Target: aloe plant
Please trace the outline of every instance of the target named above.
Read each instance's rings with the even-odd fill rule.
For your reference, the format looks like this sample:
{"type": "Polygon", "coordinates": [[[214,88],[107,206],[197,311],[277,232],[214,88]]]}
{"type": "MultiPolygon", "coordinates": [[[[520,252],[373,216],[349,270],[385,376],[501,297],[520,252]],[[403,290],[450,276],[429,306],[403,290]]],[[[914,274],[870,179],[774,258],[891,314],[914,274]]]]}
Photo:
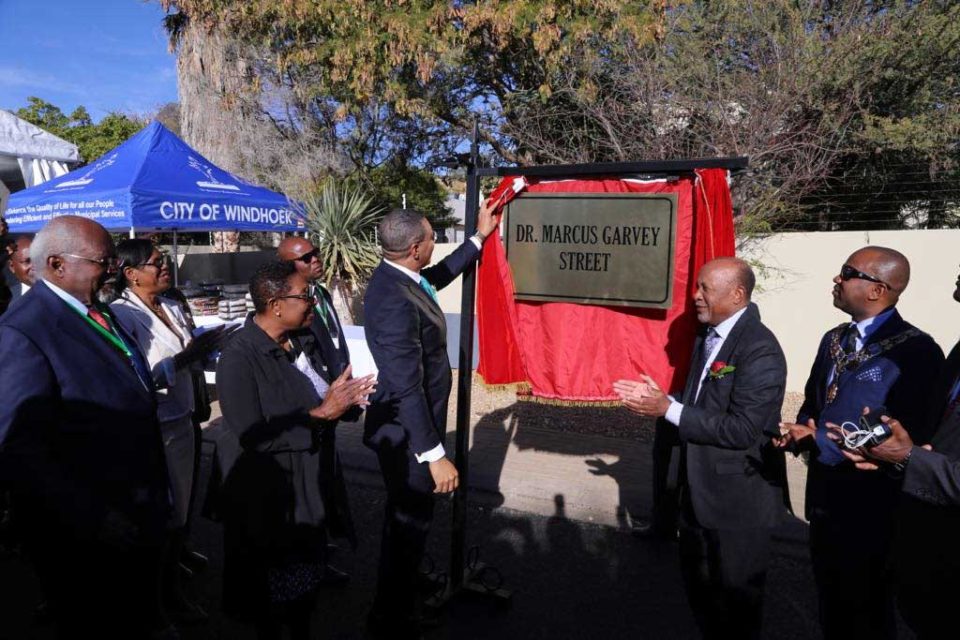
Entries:
{"type": "Polygon", "coordinates": [[[354,299],[380,260],[380,252],[376,240],[376,227],[385,212],[382,207],[374,206],[373,201],[360,187],[349,181],[338,181],[329,178],[317,188],[308,192],[301,200],[311,238],[318,250],[323,267],[322,279],[334,295],[335,301],[341,302],[343,309],[351,320],[356,316],[354,299]]]}

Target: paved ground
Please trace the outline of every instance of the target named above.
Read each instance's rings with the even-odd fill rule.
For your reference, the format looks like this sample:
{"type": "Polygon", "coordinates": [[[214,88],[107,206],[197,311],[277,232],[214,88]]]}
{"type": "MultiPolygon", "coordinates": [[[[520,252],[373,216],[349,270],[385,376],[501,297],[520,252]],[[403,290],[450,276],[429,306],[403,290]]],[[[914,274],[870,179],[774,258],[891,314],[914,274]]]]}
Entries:
{"type": "MultiPolygon", "coordinates": [[[[468,511],[468,545],[479,545],[482,560],[497,568],[514,594],[512,607],[504,611],[480,599],[457,602],[445,614],[446,625],[428,634],[430,639],[522,638],[526,640],[546,639],[641,638],[678,640],[697,637],[679,577],[676,545],[636,540],[628,532],[630,519],[647,514],[650,506],[650,425],[632,422],[614,410],[575,410],[517,402],[507,393],[495,402],[476,403],[471,451],[471,502],[468,511]],[[562,427],[573,415],[578,420],[621,421],[638,429],[636,434],[612,436],[562,427]]],[[[361,541],[358,551],[339,550],[335,563],[354,576],[348,589],[323,592],[317,612],[319,639],[360,640],[374,585],[384,494],[373,456],[361,445],[359,424],[340,426],[340,449],[348,467],[353,510],[361,541]]],[[[792,517],[777,533],[775,559],[768,579],[764,637],[791,640],[821,638],[816,624],[814,590],[806,546],[806,524],[792,517]]],[[[49,638],[49,630],[31,624],[31,612],[41,596],[28,565],[14,555],[0,555],[0,639],[49,638]]],[[[194,579],[195,596],[212,614],[209,625],[183,631],[186,639],[217,638],[245,640],[252,637],[248,630],[219,615],[222,531],[217,524],[198,517],[194,532],[195,547],[211,557],[210,570],[194,579]]],[[[428,551],[439,571],[447,569],[451,504],[441,501],[428,551]]],[[[791,492],[796,500],[802,493],[805,468],[800,460],[790,465],[791,492]]],[[[204,447],[204,490],[212,444],[204,447]]],[[[217,429],[215,420],[206,437],[213,440],[217,429]]]]}

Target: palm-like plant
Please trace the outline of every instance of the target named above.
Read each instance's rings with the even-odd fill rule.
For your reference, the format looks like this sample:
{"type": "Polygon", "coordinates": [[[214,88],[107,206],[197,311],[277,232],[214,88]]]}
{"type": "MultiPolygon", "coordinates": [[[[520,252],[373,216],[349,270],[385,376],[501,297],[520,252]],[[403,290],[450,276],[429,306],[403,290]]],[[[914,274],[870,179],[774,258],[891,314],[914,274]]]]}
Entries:
{"type": "Polygon", "coordinates": [[[322,278],[348,318],[353,319],[354,295],[367,279],[379,262],[380,256],[375,234],[376,227],[385,210],[373,205],[372,199],[359,187],[348,181],[338,182],[329,178],[319,188],[309,191],[301,200],[311,238],[318,249],[323,268],[322,278]]]}

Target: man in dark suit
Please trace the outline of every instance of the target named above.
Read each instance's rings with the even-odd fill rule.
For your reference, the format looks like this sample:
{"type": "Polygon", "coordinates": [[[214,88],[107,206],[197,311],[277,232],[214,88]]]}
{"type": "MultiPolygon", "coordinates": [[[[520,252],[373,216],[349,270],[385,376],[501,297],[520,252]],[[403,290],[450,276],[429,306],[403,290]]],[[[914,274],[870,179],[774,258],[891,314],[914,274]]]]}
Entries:
{"type": "MultiPolygon", "coordinates": [[[[278,247],[278,258],[292,262],[299,273],[311,283],[315,299],[311,329],[322,360],[320,374],[328,384],[332,384],[351,363],[346,339],[330,293],[322,284],[323,265],[317,248],[306,238],[291,236],[283,239],[278,247]]],[[[355,549],[357,540],[351,515],[343,472],[336,446],[336,429],[332,426],[319,432],[320,450],[321,488],[324,500],[325,516],[325,526],[331,535],[346,538],[355,549]]],[[[349,575],[327,563],[324,578],[327,583],[338,586],[345,585],[349,580],[349,575]]],[[[360,418],[363,409],[355,406],[341,417],[339,421],[354,422],[360,418]]]]}
{"type": "Polygon", "coordinates": [[[891,638],[896,636],[892,581],[888,566],[897,500],[898,482],[886,474],[858,474],[836,443],[828,437],[827,423],[857,425],[863,407],[886,408],[888,414],[897,416],[916,441],[924,443],[929,440],[928,399],[943,363],[943,353],[932,339],[902,319],[894,306],[909,283],[910,264],[902,254],[889,248],[868,246],[851,254],[834,280],[833,305],[850,315],[851,321],[830,330],[822,339],[805,390],[805,399],[795,424],[784,424],[785,435],[775,441],[783,448],[811,451],[806,490],[806,516],[810,523],[810,548],[819,599],[821,624],[826,639],[858,637],[891,638]]]}
{"type": "Polygon", "coordinates": [[[648,375],[643,382],[619,381],[613,386],[627,408],[643,416],[663,417],[675,427],[681,444],[680,477],[680,558],[685,587],[699,627],[706,638],[758,638],[760,634],[763,593],[770,553],[771,533],[785,513],[785,469],[783,455],[770,446],[770,437],[776,434],[785,388],[786,362],[775,336],[761,322],[757,306],[750,301],[756,278],[747,263],[735,258],[721,258],[705,264],[700,271],[694,298],[698,320],[707,326],[695,344],[690,372],[678,400],[664,394],[648,375]]]}
{"type": "MultiPolygon", "coordinates": [[[[898,419],[882,418],[892,429],[891,437],[879,445],[856,452],[843,451],[858,469],[883,472],[902,478],[894,554],[894,564],[898,604],[903,617],[921,640],[954,637],[956,596],[960,591],[960,552],[956,549],[960,536],[960,341],[951,351],[932,395],[930,417],[936,429],[930,444],[918,446],[898,419]]],[[[960,303],[960,277],[952,297],[960,303]]]]}
{"type": "Polygon", "coordinates": [[[35,237],[31,253],[43,278],[0,319],[0,378],[3,382],[3,401],[0,405],[0,475],[12,491],[19,524],[63,637],[144,638],[158,625],[156,592],[160,549],[169,508],[169,489],[150,373],[134,341],[111,319],[108,308],[96,303],[96,293],[116,270],[116,258],[109,234],[94,221],[65,215],[52,221],[35,237]]]}
{"type": "Polygon", "coordinates": [[[476,233],[440,263],[428,268],[434,247],[434,231],[424,216],[411,210],[392,210],[379,225],[379,236],[384,258],[371,277],[364,299],[366,339],[378,369],[378,388],[368,409],[365,424],[365,442],[377,452],[388,495],[387,499],[376,597],[370,619],[370,632],[379,637],[414,638],[421,636],[416,615],[416,577],[433,514],[433,493],[450,493],[458,486],[458,471],[445,454],[443,445],[452,374],[447,354],[445,318],[436,298],[436,290],[448,285],[478,258],[483,241],[494,231],[498,222],[486,204],[479,213],[476,233]]]}
{"type": "Polygon", "coordinates": [[[32,236],[24,234],[16,237],[11,243],[9,248],[10,254],[8,264],[9,272],[13,277],[15,281],[10,283],[11,297],[11,303],[26,293],[34,284],[36,277],[30,254],[30,249],[32,242],[32,236]]]}

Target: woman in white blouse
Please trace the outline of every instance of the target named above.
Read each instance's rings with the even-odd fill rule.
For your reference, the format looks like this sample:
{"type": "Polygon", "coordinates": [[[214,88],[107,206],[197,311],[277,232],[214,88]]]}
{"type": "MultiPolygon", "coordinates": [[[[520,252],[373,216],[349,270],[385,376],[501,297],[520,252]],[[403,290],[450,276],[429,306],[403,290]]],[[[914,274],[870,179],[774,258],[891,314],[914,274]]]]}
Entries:
{"type": "Polygon", "coordinates": [[[151,368],[155,385],[159,419],[169,475],[173,505],[169,551],[165,559],[163,593],[169,611],[183,621],[197,621],[205,616],[199,608],[186,601],[179,586],[178,565],[183,544],[193,482],[196,445],[192,416],[194,409],[193,372],[217,345],[221,332],[209,332],[196,339],[191,335],[189,323],[179,302],[161,295],[171,287],[170,261],[147,239],[129,239],[117,244],[119,272],[116,290],[119,296],[110,306],[118,321],[134,337],[151,368]]]}

